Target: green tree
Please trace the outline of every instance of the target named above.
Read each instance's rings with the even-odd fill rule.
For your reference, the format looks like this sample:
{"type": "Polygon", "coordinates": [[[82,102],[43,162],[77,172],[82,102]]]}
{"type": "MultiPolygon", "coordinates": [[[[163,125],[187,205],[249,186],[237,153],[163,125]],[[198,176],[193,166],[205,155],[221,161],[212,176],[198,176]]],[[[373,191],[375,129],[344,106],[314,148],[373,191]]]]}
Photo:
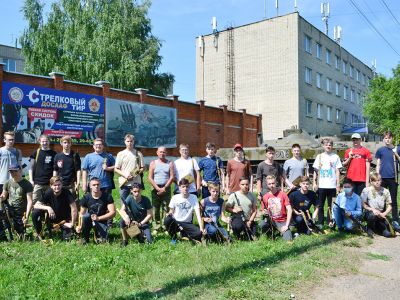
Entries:
{"type": "Polygon", "coordinates": [[[166,95],[174,80],[173,75],[166,73],[156,73],[163,59],[159,54],[161,41],[151,34],[151,23],[147,15],[151,0],[144,0],[139,4],[133,0],[58,0],[51,5],[51,9],[45,22],[43,16],[43,5],[40,0],[25,0],[22,10],[28,25],[20,39],[27,72],[46,76],[51,71],[63,71],[69,80],[91,83],[100,80],[110,81],[112,87],[127,90],[133,90],[139,87],[148,88],[151,93],[158,95],[166,95]]]}
{"type": "Polygon", "coordinates": [[[366,96],[366,101],[364,105],[364,114],[368,119],[371,124],[375,127],[374,132],[381,133],[389,128],[398,139],[400,136],[400,63],[393,71],[393,77],[387,78],[381,74],[370,81],[369,93],[366,96]]]}

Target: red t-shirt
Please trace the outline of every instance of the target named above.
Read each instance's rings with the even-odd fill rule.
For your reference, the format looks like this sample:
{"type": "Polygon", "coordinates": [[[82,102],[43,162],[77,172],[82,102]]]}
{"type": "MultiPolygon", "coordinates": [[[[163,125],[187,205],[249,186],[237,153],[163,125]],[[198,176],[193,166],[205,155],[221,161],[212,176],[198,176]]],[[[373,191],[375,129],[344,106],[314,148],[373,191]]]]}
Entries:
{"type": "Polygon", "coordinates": [[[263,196],[262,206],[269,211],[271,217],[273,221],[280,222],[286,222],[287,218],[287,213],[286,206],[290,205],[289,199],[285,193],[279,190],[274,195],[270,192],[269,192],[263,196]]]}
{"type": "Polygon", "coordinates": [[[351,160],[349,165],[348,166],[347,177],[349,178],[353,181],[360,182],[365,182],[366,180],[366,161],[372,162],[372,157],[370,152],[367,148],[363,147],[359,147],[361,148],[351,148],[346,150],[344,157],[344,158],[348,160],[350,151],[352,151],[354,156],[351,160]]]}
{"type": "Polygon", "coordinates": [[[232,159],[228,161],[227,166],[227,173],[229,176],[229,188],[230,192],[235,192],[240,190],[240,178],[244,176],[245,177],[247,177],[250,181],[250,164],[248,160],[244,160],[243,162],[239,162],[233,159],[232,159]]]}

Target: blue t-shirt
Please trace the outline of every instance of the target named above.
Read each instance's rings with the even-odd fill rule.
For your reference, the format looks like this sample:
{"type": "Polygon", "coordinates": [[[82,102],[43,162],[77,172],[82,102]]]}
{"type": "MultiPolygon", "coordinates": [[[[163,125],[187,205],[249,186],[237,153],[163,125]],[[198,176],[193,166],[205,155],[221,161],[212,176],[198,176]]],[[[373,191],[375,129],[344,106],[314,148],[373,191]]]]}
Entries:
{"type": "Polygon", "coordinates": [[[218,168],[219,170],[223,169],[223,165],[222,160],[218,157],[215,156],[211,157],[206,157],[208,156],[201,158],[198,165],[199,165],[200,171],[203,171],[203,180],[207,182],[220,183],[220,179],[218,175],[218,168]],[[218,167],[217,169],[217,165],[218,163],[218,167]]]}
{"type": "Polygon", "coordinates": [[[112,155],[105,152],[98,154],[94,152],[86,155],[83,162],[82,169],[88,171],[89,182],[91,178],[95,177],[100,178],[101,188],[111,188],[112,186],[111,172],[107,172],[103,170],[103,163],[106,158],[107,162],[108,167],[115,165],[115,160],[112,155]]]}
{"type": "Polygon", "coordinates": [[[204,205],[203,216],[212,218],[214,222],[218,224],[219,218],[221,214],[224,200],[222,198],[218,198],[216,202],[215,203],[210,201],[209,197],[208,197],[204,199],[204,205]]]}
{"type": "MultiPolygon", "coordinates": [[[[377,150],[376,155],[375,153],[375,158],[381,160],[380,168],[379,172],[382,178],[395,178],[394,160],[393,155],[393,151],[390,147],[383,146],[377,150]]],[[[398,145],[396,148],[398,154],[400,155],[400,148],[398,145]]],[[[396,163],[398,163],[397,160],[396,163]]]]}
{"type": "MultiPolygon", "coordinates": [[[[358,217],[362,215],[361,202],[361,198],[357,194],[353,192],[350,196],[345,194],[345,192],[341,192],[336,198],[336,202],[339,206],[347,211],[351,212],[351,213],[354,217],[358,217]]],[[[334,209],[337,209],[336,205],[334,205],[334,209]]]]}

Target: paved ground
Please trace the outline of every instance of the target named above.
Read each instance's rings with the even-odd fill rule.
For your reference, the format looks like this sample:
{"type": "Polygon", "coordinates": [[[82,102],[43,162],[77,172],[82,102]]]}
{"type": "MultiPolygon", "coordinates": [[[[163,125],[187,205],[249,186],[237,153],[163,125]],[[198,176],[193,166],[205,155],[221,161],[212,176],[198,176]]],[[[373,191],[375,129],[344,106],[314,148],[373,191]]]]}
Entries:
{"type": "Polygon", "coordinates": [[[361,266],[356,274],[343,275],[338,277],[325,279],[319,287],[311,291],[310,295],[302,295],[297,299],[319,299],[324,300],[335,299],[345,300],[350,299],[383,300],[400,299],[400,235],[395,238],[391,239],[375,236],[372,244],[366,247],[357,248],[357,251],[361,258],[361,266]]]}

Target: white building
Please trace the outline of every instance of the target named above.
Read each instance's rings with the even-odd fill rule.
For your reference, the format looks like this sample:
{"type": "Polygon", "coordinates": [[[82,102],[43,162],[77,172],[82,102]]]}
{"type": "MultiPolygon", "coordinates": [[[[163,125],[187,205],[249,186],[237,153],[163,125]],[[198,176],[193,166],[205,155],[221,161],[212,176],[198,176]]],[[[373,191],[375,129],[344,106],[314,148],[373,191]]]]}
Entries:
{"type": "Polygon", "coordinates": [[[314,26],[305,20],[297,12],[229,29],[196,38],[196,100],[205,100],[206,104],[215,106],[228,105],[229,109],[246,109],[248,113],[263,115],[263,139],[275,139],[283,136],[283,130],[296,126],[314,135],[334,135],[341,136],[345,125],[354,125],[365,122],[362,116],[363,96],[373,75],[371,69],[314,26]]]}

